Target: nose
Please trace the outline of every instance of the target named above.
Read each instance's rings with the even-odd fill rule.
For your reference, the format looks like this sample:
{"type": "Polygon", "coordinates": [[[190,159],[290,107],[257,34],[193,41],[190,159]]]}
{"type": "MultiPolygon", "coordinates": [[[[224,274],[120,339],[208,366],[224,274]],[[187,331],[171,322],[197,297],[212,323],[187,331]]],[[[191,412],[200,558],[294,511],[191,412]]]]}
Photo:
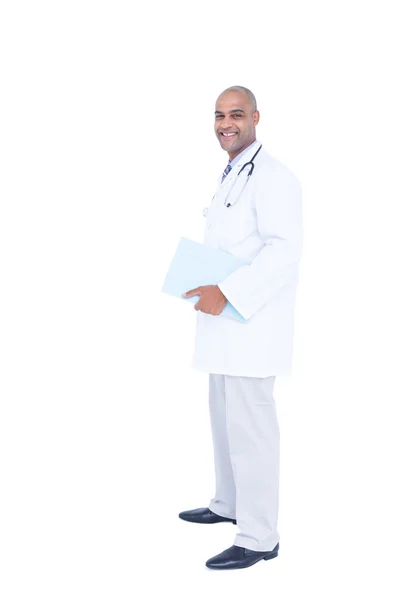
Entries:
{"type": "Polygon", "coordinates": [[[233,118],[229,115],[226,115],[220,123],[219,126],[221,130],[226,131],[232,129],[234,124],[233,118]]]}

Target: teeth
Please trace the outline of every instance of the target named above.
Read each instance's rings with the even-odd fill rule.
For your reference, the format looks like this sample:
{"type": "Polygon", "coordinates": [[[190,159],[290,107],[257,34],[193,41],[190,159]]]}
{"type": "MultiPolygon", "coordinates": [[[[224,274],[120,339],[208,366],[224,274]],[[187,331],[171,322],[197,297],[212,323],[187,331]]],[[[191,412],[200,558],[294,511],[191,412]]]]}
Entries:
{"type": "Polygon", "coordinates": [[[236,134],[234,133],[222,133],[222,135],[229,137],[233,136],[234,135],[236,134]]]}

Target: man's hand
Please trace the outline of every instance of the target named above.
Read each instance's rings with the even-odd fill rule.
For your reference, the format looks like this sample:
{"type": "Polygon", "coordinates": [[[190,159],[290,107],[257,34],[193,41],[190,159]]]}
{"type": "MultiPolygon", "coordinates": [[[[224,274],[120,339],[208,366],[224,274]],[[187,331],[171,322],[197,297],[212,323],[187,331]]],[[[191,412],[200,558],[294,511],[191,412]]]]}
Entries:
{"type": "Polygon", "coordinates": [[[219,315],[227,304],[227,299],[217,285],[209,285],[207,286],[201,286],[189,291],[182,296],[185,298],[189,298],[193,296],[199,295],[200,299],[194,307],[195,309],[208,314],[215,315],[219,315]]]}

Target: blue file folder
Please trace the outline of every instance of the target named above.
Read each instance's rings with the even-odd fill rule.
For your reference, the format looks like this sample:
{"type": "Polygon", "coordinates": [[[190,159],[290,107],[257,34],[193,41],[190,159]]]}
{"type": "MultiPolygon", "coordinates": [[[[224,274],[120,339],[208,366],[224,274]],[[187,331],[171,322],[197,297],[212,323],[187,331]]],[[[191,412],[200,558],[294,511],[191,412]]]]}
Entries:
{"type": "MultiPolygon", "coordinates": [[[[249,264],[249,261],[238,258],[230,254],[187,239],[181,238],[165,279],[162,292],[178,297],[193,304],[197,303],[199,296],[183,299],[182,294],[199,286],[212,285],[218,284],[230,274],[242,266],[249,264]]],[[[219,316],[233,319],[247,323],[243,316],[228,302],[219,316]]]]}

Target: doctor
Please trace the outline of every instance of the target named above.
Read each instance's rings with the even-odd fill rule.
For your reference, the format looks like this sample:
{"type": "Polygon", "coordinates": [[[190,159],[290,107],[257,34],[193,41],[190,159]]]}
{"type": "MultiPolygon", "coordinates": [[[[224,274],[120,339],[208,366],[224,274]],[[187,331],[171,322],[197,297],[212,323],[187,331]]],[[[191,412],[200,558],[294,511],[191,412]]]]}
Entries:
{"type": "Polygon", "coordinates": [[[206,561],[207,567],[217,569],[232,569],[248,567],[259,561],[277,557],[279,548],[278,517],[279,485],[279,429],[273,391],[276,376],[291,374],[295,300],[302,243],[302,223],[301,190],[298,180],[283,164],[268,154],[256,138],[256,128],[260,117],[254,94],[245,87],[234,86],[221,93],[216,102],[215,119],[215,132],[221,146],[228,154],[229,162],[218,182],[216,193],[208,209],[204,244],[248,260],[250,265],[241,267],[217,285],[207,285],[188,291],[184,297],[198,296],[196,337],[193,368],[209,373],[209,402],[214,452],[216,491],[208,507],[181,512],[179,518],[198,523],[233,522],[239,530],[232,546],[206,561]],[[243,315],[245,323],[218,316],[228,301],[243,315]]]}

